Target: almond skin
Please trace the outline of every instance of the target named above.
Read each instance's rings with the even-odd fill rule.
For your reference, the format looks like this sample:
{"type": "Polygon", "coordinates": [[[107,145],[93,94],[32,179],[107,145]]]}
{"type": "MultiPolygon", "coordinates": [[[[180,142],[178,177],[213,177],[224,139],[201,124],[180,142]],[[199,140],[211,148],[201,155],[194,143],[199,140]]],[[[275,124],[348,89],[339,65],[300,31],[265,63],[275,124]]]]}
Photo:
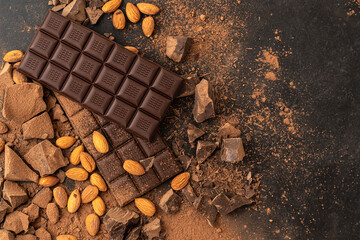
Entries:
{"type": "Polygon", "coordinates": [[[66,192],[64,188],[60,186],[54,188],[53,193],[54,199],[56,203],[57,203],[60,208],[65,208],[67,204],[68,200],[68,197],[66,192]]]}
{"type": "Polygon", "coordinates": [[[142,24],[142,28],[143,32],[146,37],[150,37],[152,34],[154,30],[155,24],[154,19],[150,16],[145,18],[144,17],[142,24]]]}
{"type": "Polygon", "coordinates": [[[109,151],[109,147],[108,143],[106,139],[102,134],[97,131],[94,131],[93,134],[93,143],[96,150],[101,153],[107,153],[109,151]]]}
{"type": "Polygon", "coordinates": [[[102,6],[102,11],[105,13],[111,13],[113,12],[120,7],[122,0],[111,0],[107,2],[102,6]]]}
{"type": "Polygon", "coordinates": [[[41,177],[39,180],[39,185],[46,187],[51,187],[55,185],[59,182],[59,179],[57,177],[53,176],[47,176],[45,177],[41,177]]]}
{"type": "Polygon", "coordinates": [[[126,14],[128,19],[133,23],[137,23],[140,19],[140,12],[138,8],[133,4],[131,3],[127,3],[126,8],[126,14]]]}
{"type": "Polygon", "coordinates": [[[89,185],[82,191],[81,196],[81,202],[84,203],[88,203],[94,200],[98,195],[99,191],[97,187],[92,185],[89,185]]]}
{"type": "Polygon", "coordinates": [[[185,172],[176,176],[171,182],[171,186],[173,190],[180,190],[185,187],[188,183],[190,177],[190,173],[186,172],[185,172]]]}
{"type": "Polygon", "coordinates": [[[18,50],[15,50],[11,51],[5,54],[5,57],[4,55],[3,60],[10,63],[17,62],[21,61],[24,55],[22,51],[18,50]]]}
{"type": "Polygon", "coordinates": [[[76,240],[78,239],[74,236],[70,235],[60,235],[58,236],[57,236],[56,240],[76,240]]]}
{"type": "Polygon", "coordinates": [[[112,22],[113,20],[113,25],[116,29],[120,30],[125,28],[126,22],[125,16],[123,12],[119,9],[114,12],[112,22]]]}
{"type": "Polygon", "coordinates": [[[79,146],[75,148],[72,152],[70,156],[70,160],[71,164],[76,165],[78,165],[80,162],[80,153],[83,152],[84,152],[84,148],[83,145],[79,145],[79,146]]]}
{"type": "Polygon", "coordinates": [[[17,84],[19,84],[28,82],[28,81],[27,77],[23,74],[19,72],[15,69],[13,71],[13,81],[17,84]]]}
{"type": "Polygon", "coordinates": [[[92,201],[92,205],[95,213],[99,216],[103,216],[105,214],[106,208],[105,204],[103,200],[99,195],[98,197],[97,197],[92,201]]]}
{"type": "Polygon", "coordinates": [[[124,170],[133,175],[139,176],[145,174],[145,171],[143,167],[139,162],[131,160],[126,160],[123,165],[124,170]]]}
{"type": "Polygon", "coordinates": [[[62,149],[66,149],[70,147],[75,143],[76,139],[74,137],[70,136],[65,136],[58,138],[56,141],[56,146],[62,149]]]}
{"type": "Polygon", "coordinates": [[[103,192],[107,191],[107,186],[103,178],[97,173],[93,173],[90,177],[90,183],[95,186],[101,191],[103,192]]]}
{"type": "Polygon", "coordinates": [[[90,154],[86,152],[81,152],[80,155],[80,159],[81,163],[85,170],[89,172],[93,172],[95,170],[96,166],[96,164],[94,160],[90,154]]]}
{"type": "Polygon", "coordinates": [[[70,195],[68,199],[68,201],[67,208],[69,213],[75,213],[79,208],[81,203],[81,199],[80,192],[78,189],[75,189],[70,195]]]}
{"type": "Polygon", "coordinates": [[[160,10],[160,8],[153,4],[147,3],[138,3],[137,6],[140,12],[146,15],[153,15],[157,14],[160,10]]]}
{"type": "Polygon", "coordinates": [[[88,232],[91,236],[95,236],[98,233],[100,225],[100,221],[99,217],[95,214],[91,214],[87,216],[85,221],[86,227],[86,228],[88,232]]]}
{"type": "Polygon", "coordinates": [[[156,207],[155,207],[154,203],[147,199],[143,198],[136,198],[135,201],[135,205],[139,210],[139,211],[148,216],[152,216],[154,215],[156,211],[156,207]]]}
{"type": "Polygon", "coordinates": [[[79,181],[83,181],[87,180],[88,176],[88,172],[82,168],[71,168],[65,172],[65,175],[69,178],[73,180],[79,181]]]}
{"type": "Polygon", "coordinates": [[[136,54],[140,51],[134,47],[130,46],[124,46],[124,48],[125,48],[132,52],[136,54]]]}

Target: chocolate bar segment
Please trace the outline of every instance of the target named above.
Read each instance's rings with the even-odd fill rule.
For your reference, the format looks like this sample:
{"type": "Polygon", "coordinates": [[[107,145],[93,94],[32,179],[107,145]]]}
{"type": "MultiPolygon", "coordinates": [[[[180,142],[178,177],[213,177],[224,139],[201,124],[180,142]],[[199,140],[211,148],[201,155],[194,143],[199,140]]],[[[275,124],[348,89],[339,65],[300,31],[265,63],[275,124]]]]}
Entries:
{"type": "Polygon", "coordinates": [[[105,119],[114,122],[140,138],[151,140],[155,133],[156,129],[173,99],[182,81],[180,77],[166,70],[160,66],[128,50],[97,33],[85,27],[67,19],[56,12],[49,11],[35,36],[18,69],[22,73],[56,91],[76,101],[105,119]]]}

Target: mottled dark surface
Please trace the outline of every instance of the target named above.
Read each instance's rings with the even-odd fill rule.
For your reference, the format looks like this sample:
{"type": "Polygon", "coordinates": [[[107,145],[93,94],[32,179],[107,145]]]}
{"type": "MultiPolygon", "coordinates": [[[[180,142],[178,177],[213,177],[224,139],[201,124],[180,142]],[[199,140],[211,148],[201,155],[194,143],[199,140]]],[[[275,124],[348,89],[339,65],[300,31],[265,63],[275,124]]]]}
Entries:
{"type": "MultiPolygon", "coordinates": [[[[222,49],[214,49],[215,60],[220,50],[225,54],[218,60],[226,69],[226,73],[218,74],[214,58],[188,61],[184,64],[175,64],[165,56],[163,34],[169,31],[167,23],[182,24],[185,18],[171,9],[175,6],[162,1],[157,1],[164,11],[156,19],[158,27],[156,33],[163,38],[153,40],[142,38],[140,25],[125,32],[117,31],[114,35],[119,44],[137,46],[145,56],[172,70],[180,74],[186,73],[194,66],[200,75],[209,73],[208,80],[221,79],[225,81],[216,85],[221,89],[225,86],[229,89],[226,100],[220,96],[218,103],[217,111],[219,115],[240,114],[240,130],[252,136],[251,140],[244,143],[247,155],[243,167],[251,165],[251,172],[263,174],[261,198],[258,211],[239,209],[223,220],[224,225],[236,229],[241,239],[358,239],[360,235],[359,185],[360,99],[359,68],[360,28],[359,5],[350,1],[297,1],[293,0],[255,1],[220,1],[212,0],[183,3],[198,14],[205,13],[210,19],[225,16],[225,23],[230,19],[235,19],[227,33],[237,32],[242,34],[232,36],[233,40],[230,45],[222,49]],[[277,72],[278,80],[274,81],[265,80],[259,70],[259,52],[269,48],[278,53],[280,68],[277,72]],[[279,113],[284,105],[291,110],[291,120],[295,130],[288,132],[288,126],[283,123],[284,116],[279,113]],[[259,87],[266,99],[257,104],[251,96],[259,87]],[[264,121],[254,120],[253,114],[264,115],[264,121]],[[275,29],[279,30],[280,41],[274,38],[275,29]],[[350,16],[346,15],[352,8],[355,12],[350,16]],[[245,31],[242,24],[247,25],[245,31]]],[[[26,50],[35,32],[34,26],[40,23],[48,8],[46,0],[21,1],[15,0],[0,0],[0,48],[1,54],[13,49],[26,50]]],[[[181,124],[184,128],[191,119],[191,98],[175,100],[174,108],[183,106],[181,124]]],[[[101,33],[115,32],[107,16],[103,16],[98,24],[93,29],[101,33]]],[[[175,129],[174,125],[166,126],[161,126],[165,136],[175,129]]],[[[209,120],[201,126],[209,130],[217,121],[209,120]]]]}

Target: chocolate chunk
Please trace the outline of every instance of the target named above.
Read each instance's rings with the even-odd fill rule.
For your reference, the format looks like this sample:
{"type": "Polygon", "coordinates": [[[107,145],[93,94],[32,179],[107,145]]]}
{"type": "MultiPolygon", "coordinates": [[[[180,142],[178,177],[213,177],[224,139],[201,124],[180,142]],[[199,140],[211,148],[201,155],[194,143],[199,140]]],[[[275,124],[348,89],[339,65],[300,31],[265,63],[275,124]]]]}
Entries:
{"type": "Polygon", "coordinates": [[[47,107],[46,111],[48,112],[49,111],[53,108],[55,107],[56,103],[56,98],[52,95],[51,94],[49,95],[46,97],[45,96],[45,100],[47,107]]]}
{"type": "Polygon", "coordinates": [[[112,237],[118,239],[123,239],[125,235],[132,227],[136,226],[139,222],[140,218],[138,214],[130,210],[120,208],[116,207],[112,207],[106,214],[104,218],[104,224],[107,230],[112,237]]]}
{"type": "Polygon", "coordinates": [[[38,228],[35,232],[35,234],[39,239],[40,240],[50,240],[52,239],[50,234],[45,228],[41,227],[42,228],[38,228]]]}
{"type": "Polygon", "coordinates": [[[155,134],[154,139],[150,142],[143,139],[137,138],[138,141],[141,147],[144,151],[147,156],[153,156],[166,148],[166,145],[159,134],[155,134]]]}
{"type": "Polygon", "coordinates": [[[0,232],[0,239],[5,240],[14,240],[15,238],[13,233],[9,231],[1,229],[0,232]]]}
{"type": "Polygon", "coordinates": [[[14,85],[14,83],[12,77],[12,71],[13,69],[11,64],[9,63],[5,63],[3,68],[2,69],[0,73],[0,84],[1,100],[3,97],[3,90],[7,87],[13,85],[14,85]]]}
{"type": "Polygon", "coordinates": [[[100,0],[90,0],[89,5],[90,8],[101,8],[104,4],[105,3],[100,0]]]}
{"type": "Polygon", "coordinates": [[[15,239],[16,240],[37,240],[37,237],[31,234],[26,234],[24,235],[17,235],[15,239]]]}
{"type": "Polygon", "coordinates": [[[213,100],[212,86],[211,85],[207,80],[203,79],[200,83],[196,85],[195,92],[195,101],[193,110],[194,120],[199,123],[203,122],[208,119],[211,118],[215,117],[214,101],[213,100]]]}
{"type": "Polygon", "coordinates": [[[223,145],[221,151],[221,157],[222,161],[233,163],[239,162],[242,161],[245,155],[243,144],[241,138],[229,138],[223,140],[223,145]]]}
{"type": "Polygon", "coordinates": [[[204,135],[205,133],[204,131],[200,129],[193,125],[193,124],[190,123],[189,122],[187,131],[189,142],[192,143],[198,138],[204,135]]]}
{"type": "Polygon", "coordinates": [[[59,11],[65,8],[66,6],[66,4],[59,4],[61,5],[54,6],[52,9],[52,11],[58,12],[59,11]]]}
{"type": "Polygon", "coordinates": [[[230,124],[228,123],[226,123],[218,129],[218,135],[223,138],[236,138],[240,137],[241,133],[241,131],[230,124]]]}
{"type": "Polygon", "coordinates": [[[212,201],[212,203],[217,209],[219,213],[225,215],[230,213],[239,208],[243,206],[252,204],[254,202],[242,196],[238,195],[233,196],[230,200],[224,193],[221,193],[215,197],[212,201]]]}
{"type": "Polygon", "coordinates": [[[36,170],[40,173],[41,176],[50,175],[60,168],[65,166],[69,163],[67,159],[63,156],[61,149],[55,147],[50,141],[46,140],[39,143],[30,149],[24,156],[25,160],[36,170]]]}
{"type": "Polygon", "coordinates": [[[186,54],[189,49],[192,42],[192,39],[184,36],[169,36],[167,37],[166,46],[166,55],[171,59],[176,62],[180,62],[185,58],[186,54]]]}
{"type": "Polygon", "coordinates": [[[69,117],[73,116],[75,113],[79,112],[82,108],[82,106],[78,103],[64,96],[59,94],[59,93],[54,92],[55,95],[59,102],[61,103],[62,107],[66,112],[68,116],[69,117]]]}
{"type": "Polygon", "coordinates": [[[3,198],[9,202],[13,208],[15,208],[24,203],[28,200],[28,197],[26,191],[18,184],[14,182],[6,180],[3,187],[3,198]]]}
{"type": "Polygon", "coordinates": [[[45,209],[46,208],[48,203],[51,201],[52,197],[52,190],[51,192],[50,188],[44,188],[38,192],[34,197],[32,200],[32,203],[35,204],[41,208],[45,209]]]}
{"type": "Polygon", "coordinates": [[[32,203],[30,205],[22,210],[22,212],[29,216],[29,222],[31,223],[35,221],[39,216],[39,206],[36,205],[32,203]]]}
{"type": "Polygon", "coordinates": [[[0,224],[4,219],[4,218],[7,213],[12,211],[12,207],[3,199],[1,199],[0,204],[0,224]]]}
{"type": "Polygon", "coordinates": [[[147,237],[147,239],[155,239],[159,238],[160,233],[161,229],[161,223],[159,218],[156,218],[152,220],[148,223],[146,224],[142,227],[142,232],[145,237],[147,237]]]}
{"type": "Polygon", "coordinates": [[[85,109],[83,109],[72,116],[70,119],[73,123],[74,126],[77,130],[78,135],[81,137],[85,137],[93,133],[93,131],[97,129],[99,127],[97,123],[95,118],[92,116],[91,112],[85,109]]]}
{"type": "Polygon", "coordinates": [[[125,239],[126,240],[138,240],[140,237],[141,229],[142,227],[140,226],[136,226],[138,227],[133,228],[127,235],[125,239]]]}
{"type": "Polygon", "coordinates": [[[44,113],[38,116],[37,116],[26,122],[22,125],[22,130],[24,138],[25,139],[30,139],[34,138],[43,139],[50,139],[54,138],[54,131],[52,123],[49,115],[46,111],[44,113]]]}
{"type": "Polygon", "coordinates": [[[182,199],[179,195],[178,195],[171,189],[170,188],[161,198],[159,204],[160,208],[166,213],[171,214],[173,214],[179,211],[180,206],[182,199]]]}
{"type": "Polygon", "coordinates": [[[65,7],[62,13],[62,15],[72,20],[79,22],[83,22],[86,18],[85,10],[86,4],[85,0],[73,0],[72,2],[65,7]]]}
{"type": "MultiPolygon", "coordinates": [[[[103,14],[103,11],[100,9],[93,9],[93,7],[89,7],[85,8],[87,14],[89,18],[91,24],[94,25],[95,25],[103,14]]],[[[99,2],[101,2],[100,0],[99,2]]]]}
{"type": "Polygon", "coordinates": [[[17,181],[31,181],[37,183],[38,181],[38,175],[28,167],[25,163],[10,147],[6,146],[5,147],[5,169],[4,178],[8,180],[17,181]]]}
{"type": "Polygon", "coordinates": [[[193,158],[191,158],[186,155],[181,155],[180,154],[179,159],[182,164],[184,170],[187,170],[189,167],[191,163],[193,158]]]}
{"type": "Polygon", "coordinates": [[[169,150],[166,150],[160,154],[155,157],[154,165],[154,169],[155,169],[159,176],[161,181],[165,181],[170,178],[174,176],[182,171],[182,168],[179,163],[173,156],[169,150]]]}
{"type": "Polygon", "coordinates": [[[199,163],[201,163],[205,161],[208,157],[210,157],[215,150],[216,148],[216,144],[212,142],[206,141],[198,141],[196,151],[196,158],[199,163]]]}
{"type": "Polygon", "coordinates": [[[185,196],[188,201],[193,204],[195,201],[195,200],[197,197],[193,189],[190,184],[187,184],[182,190],[181,188],[181,193],[185,196]]]}
{"type": "Polygon", "coordinates": [[[214,227],[217,215],[217,209],[213,204],[212,206],[210,197],[206,196],[199,196],[199,197],[195,199],[194,205],[198,212],[206,218],[210,226],[214,227]]]}
{"type": "Polygon", "coordinates": [[[134,183],[130,178],[129,176],[125,174],[109,184],[108,184],[111,191],[120,206],[124,206],[125,205],[131,201],[140,194],[136,187],[134,183]]]}
{"type": "Polygon", "coordinates": [[[5,230],[12,231],[16,234],[17,234],[23,231],[28,231],[29,225],[29,217],[25,214],[18,211],[14,211],[16,212],[11,213],[6,216],[5,221],[3,227],[5,230]]]}
{"type": "Polygon", "coordinates": [[[177,97],[178,98],[190,96],[195,94],[195,89],[196,85],[200,82],[200,80],[197,74],[191,74],[183,76],[184,80],[179,89],[177,97]]]}
{"type": "Polygon", "coordinates": [[[139,162],[144,168],[146,172],[148,171],[153,167],[154,163],[155,157],[148,157],[150,158],[146,158],[139,161],[139,162]]]}

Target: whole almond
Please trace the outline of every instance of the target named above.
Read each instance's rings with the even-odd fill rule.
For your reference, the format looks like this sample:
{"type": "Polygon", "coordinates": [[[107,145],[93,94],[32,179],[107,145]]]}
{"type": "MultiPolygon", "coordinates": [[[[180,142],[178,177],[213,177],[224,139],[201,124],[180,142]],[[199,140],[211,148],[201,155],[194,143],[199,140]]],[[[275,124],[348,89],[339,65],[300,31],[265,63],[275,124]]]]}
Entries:
{"type": "Polygon", "coordinates": [[[0,153],[3,151],[6,143],[4,139],[2,138],[0,138],[0,153]]]}
{"type": "Polygon", "coordinates": [[[106,139],[102,134],[97,131],[94,131],[93,134],[93,143],[96,150],[101,153],[107,153],[109,151],[109,147],[108,143],[106,139]]]}
{"type": "Polygon", "coordinates": [[[126,13],[127,17],[129,20],[130,21],[134,23],[138,22],[140,19],[140,12],[138,8],[133,4],[131,3],[127,3],[126,8],[126,13]]]}
{"type": "Polygon", "coordinates": [[[15,69],[13,71],[13,81],[17,84],[19,84],[28,82],[28,81],[27,77],[23,74],[19,72],[15,69]]]}
{"type": "Polygon", "coordinates": [[[150,37],[152,34],[154,30],[155,24],[154,19],[150,16],[145,18],[144,17],[142,24],[142,28],[143,32],[146,37],[150,37]]]}
{"type": "Polygon", "coordinates": [[[65,175],[69,178],[73,180],[79,181],[83,181],[87,180],[88,176],[88,172],[85,169],[81,168],[71,168],[65,172],[65,175]]]}
{"type": "Polygon", "coordinates": [[[124,46],[124,48],[125,48],[132,52],[136,54],[140,51],[134,47],[130,46],[124,46]]]}
{"type": "Polygon", "coordinates": [[[79,146],[75,148],[72,152],[70,156],[70,163],[74,165],[78,165],[80,162],[80,153],[83,152],[84,152],[84,148],[83,145],[79,145],[79,146]]]}
{"type": "Polygon", "coordinates": [[[78,239],[74,236],[70,235],[60,235],[58,236],[57,236],[56,240],[76,240],[78,239]]]}
{"type": "Polygon", "coordinates": [[[53,193],[54,199],[56,203],[57,203],[60,208],[65,208],[67,204],[68,200],[68,197],[66,191],[63,187],[59,186],[55,188],[54,187],[53,193]]]}
{"type": "Polygon", "coordinates": [[[74,137],[70,136],[65,136],[58,138],[56,141],[56,146],[62,149],[66,149],[70,147],[75,143],[76,139],[74,137]]]}
{"type": "Polygon", "coordinates": [[[84,203],[88,203],[94,200],[98,195],[99,191],[97,187],[92,185],[89,185],[82,191],[81,196],[81,202],[84,203]]]}
{"type": "Polygon", "coordinates": [[[147,3],[138,3],[137,6],[140,12],[147,15],[153,15],[157,14],[160,10],[160,8],[153,4],[147,3]]]}
{"type": "Polygon", "coordinates": [[[47,176],[45,177],[41,177],[39,180],[39,185],[46,187],[51,187],[55,185],[59,182],[59,179],[57,177],[53,176],[47,176]]]}
{"type": "Polygon", "coordinates": [[[75,213],[79,208],[81,203],[81,199],[80,192],[78,189],[75,189],[70,195],[68,199],[68,201],[67,208],[69,213],[75,213]]]}
{"type": "Polygon", "coordinates": [[[101,191],[103,192],[107,191],[107,186],[103,178],[97,173],[93,173],[90,177],[90,183],[95,186],[101,191]]]}
{"type": "Polygon", "coordinates": [[[102,6],[102,11],[105,13],[111,13],[113,12],[120,7],[122,0],[111,0],[107,2],[102,6]]]}
{"type": "Polygon", "coordinates": [[[113,20],[113,25],[115,28],[120,30],[125,28],[126,22],[125,16],[123,12],[119,9],[114,12],[112,22],[113,20]]]}
{"type": "Polygon", "coordinates": [[[5,54],[5,56],[3,58],[4,61],[11,63],[21,61],[24,55],[22,51],[18,50],[14,50],[12,51],[11,51],[5,54]]]}
{"type": "Polygon", "coordinates": [[[155,207],[154,203],[147,199],[143,198],[136,198],[135,201],[135,205],[139,210],[139,211],[148,216],[152,216],[154,215],[156,211],[156,207],[155,207]]]}
{"type": "Polygon", "coordinates": [[[15,62],[17,63],[13,64],[13,69],[17,69],[21,63],[22,62],[15,62]]]}
{"type": "Polygon", "coordinates": [[[85,170],[89,172],[93,172],[95,170],[96,166],[96,164],[94,160],[90,154],[86,152],[81,152],[80,155],[80,160],[82,165],[85,170]]]}
{"type": "Polygon", "coordinates": [[[60,215],[59,210],[55,203],[48,203],[46,210],[46,213],[48,217],[50,222],[54,224],[58,222],[60,215]]]}
{"type": "Polygon", "coordinates": [[[126,160],[123,165],[123,169],[129,173],[133,175],[139,176],[145,174],[145,172],[144,168],[139,162],[131,160],[126,160]]]}
{"type": "Polygon", "coordinates": [[[95,213],[99,216],[101,216],[105,214],[106,208],[105,203],[101,197],[100,196],[96,197],[92,202],[92,205],[95,213]]]}
{"type": "Polygon", "coordinates": [[[95,214],[91,214],[87,216],[85,221],[86,225],[86,228],[88,232],[91,236],[95,236],[98,233],[100,225],[100,221],[99,217],[95,214]]]}
{"type": "Polygon", "coordinates": [[[190,173],[186,172],[185,172],[176,176],[171,182],[171,186],[173,190],[180,190],[185,187],[188,183],[190,177],[190,173]]]}

